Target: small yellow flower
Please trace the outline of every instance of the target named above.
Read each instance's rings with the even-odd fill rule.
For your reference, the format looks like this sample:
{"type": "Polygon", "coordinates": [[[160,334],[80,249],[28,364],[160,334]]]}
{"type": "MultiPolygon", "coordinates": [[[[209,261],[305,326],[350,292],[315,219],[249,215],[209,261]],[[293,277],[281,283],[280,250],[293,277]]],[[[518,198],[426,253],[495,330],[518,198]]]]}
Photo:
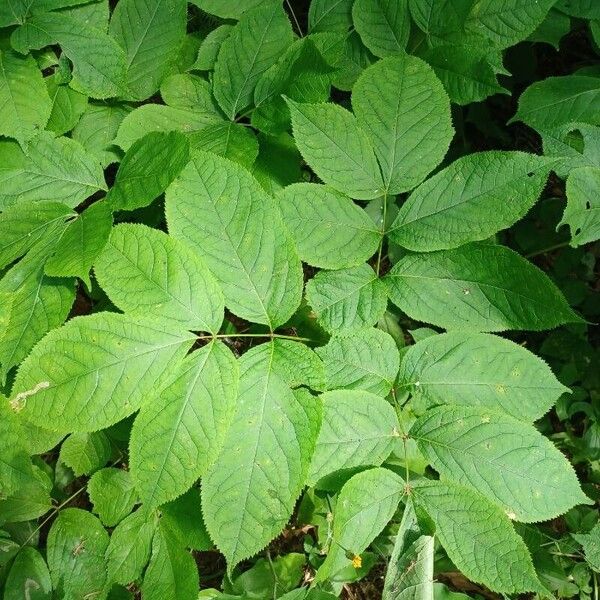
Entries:
{"type": "Polygon", "coordinates": [[[357,569],[361,568],[362,564],[362,559],[360,555],[354,555],[352,559],[352,564],[355,569],[357,569]]]}

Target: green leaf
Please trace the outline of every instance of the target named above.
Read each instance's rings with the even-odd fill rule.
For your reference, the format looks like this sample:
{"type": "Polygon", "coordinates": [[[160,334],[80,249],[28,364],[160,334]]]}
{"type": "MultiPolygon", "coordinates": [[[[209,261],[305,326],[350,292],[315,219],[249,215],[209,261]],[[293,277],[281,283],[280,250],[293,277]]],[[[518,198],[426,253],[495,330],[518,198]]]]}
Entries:
{"type": "Polygon", "coordinates": [[[10,268],[0,281],[0,366],[0,379],[4,380],[9,370],[23,360],[35,344],[49,331],[61,325],[67,317],[75,299],[73,280],[56,280],[44,275],[44,265],[48,251],[52,248],[55,240],[46,238],[23,259],[10,268]]]}
{"type": "Polygon", "coordinates": [[[223,295],[217,283],[198,254],[184,243],[160,231],[138,224],[120,224],[113,229],[106,247],[97,260],[95,266],[96,276],[102,288],[117,307],[129,314],[142,316],[149,313],[158,318],[175,322],[185,328],[217,333],[223,320],[223,295]]]}
{"type": "Polygon", "coordinates": [[[429,410],[410,428],[409,436],[416,440],[420,451],[443,478],[471,487],[501,507],[512,520],[534,522],[550,520],[564,513],[577,504],[590,502],[581,489],[573,468],[561,452],[531,425],[522,422],[510,416],[484,407],[468,406],[439,406],[429,410]]]}
{"type": "Polygon", "coordinates": [[[46,126],[51,113],[51,103],[40,71],[35,60],[30,56],[23,58],[9,51],[0,51],[0,134],[14,138],[22,144],[28,141],[46,126]]]}
{"type": "Polygon", "coordinates": [[[507,247],[488,244],[470,244],[457,249],[427,254],[409,255],[398,262],[387,277],[388,291],[391,301],[413,319],[424,321],[448,329],[456,328],[479,331],[501,331],[509,329],[527,329],[537,331],[554,328],[561,324],[582,321],[568,305],[561,293],[547,276],[535,266],[507,247]]]}
{"type": "Polygon", "coordinates": [[[556,9],[556,4],[547,14],[544,20],[528,38],[528,41],[547,43],[551,45],[558,51],[560,48],[560,42],[563,37],[568,34],[571,28],[571,20],[568,15],[556,9]]]}
{"type": "Polygon", "coordinates": [[[130,146],[122,160],[116,175],[114,186],[110,190],[105,199],[114,210],[132,210],[147,206],[167,188],[190,160],[189,144],[185,136],[181,133],[173,131],[169,133],[159,132],[150,132],[136,141],[130,146]]]}
{"type": "Polygon", "coordinates": [[[168,73],[176,57],[186,31],[186,0],[120,0],[114,10],[110,23],[109,33],[125,51],[127,72],[124,83],[128,91],[124,95],[126,99],[139,101],[147,99],[157,91],[163,79],[168,73]]]}
{"type": "Polygon", "coordinates": [[[140,578],[144,569],[150,557],[152,541],[156,527],[156,523],[153,517],[148,518],[144,510],[138,510],[125,518],[118,524],[112,533],[105,555],[106,565],[109,581],[126,585],[140,578]]]}
{"type": "Polygon", "coordinates": [[[297,103],[287,99],[290,108],[295,141],[303,157],[309,165],[324,182],[354,198],[363,200],[376,198],[382,195],[384,190],[381,175],[372,144],[352,114],[340,106],[332,103],[313,104],[297,103]]]}
{"type": "Polygon", "coordinates": [[[67,508],[59,512],[50,529],[47,542],[47,560],[55,589],[62,590],[66,597],[79,598],[100,595],[106,582],[106,574],[104,555],[109,542],[108,535],[98,519],[87,511],[76,508],[67,508]]]}
{"type": "Polygon", "coordinates": [[[584,552],[586,561],[596,572],[600,571],[600,525],[596,524],[590,532],[586,534],[572,534],[572,536],[577,542],[581,544],[584,552]]]}
{"type": "Polygon", "coordinates": [[[458,247],[468,242],[484,240],[499,230],[507,228],[524,216],[537,200],[543,189],[555,160],[520,152],[489,151],[468,155],[459,159],[429,179],[415,190],[401,207],[389,233],[391,240],[402,246],[415,251],[427,252],[458,247]]]}
{"type": "Polygon", "coordinates": [[[387,295],[385,285],[369,265],[364,264],[357,267],[336,271],[322,271],[306,283],[306,300],[316,314],[318,322],[328,331],[343,334],[353,330],[374,326],[383,315],[387,306],[387,295]]]}
{"type": "Polygon", "coordinates": [[[323,403],[323,418],[307,481],[308,485],[313,485],[322,478],[339,470],[370,466],[379,466],[391,453],[399,437],[399,424],[393,407],[384,399],[368,392],[357,390],[338,390],[324,393],[320,396],[323,403]]]}
{"type": "Polygon", "coordinates": [[[85,112],[73,130],[72,137],[82,145],[89,154],[93,156],[105,167],[120,160],[120,155],[117,148],[113,144],[119,128],[125,117],[131,112],[132,108],[128,105],[110,104],[99,104],[89,103],[85,112]]]}
{"type": "Polygon", "coordinates": [[[175,500],[160,507],[162,524],[178,537],[182,545],[191,549],[201,551],[214,550],[214,545],[210,538],[203,520],[201,510],[201,496],[199,487],[195,487],[175,500]],[[190,515],[193,515],[193,520],[190,520],[190,515]]]}
{"type": "Polygon", "coordinates": [[[110,527],[115,526],[130,514],[138,500],[132,476],[128,471],[116,468],[105,468],[95,472],[88,481],[87,488],[88,495],[93,506],[93,512],[97,514],[104,525],[110,527]]]}
{"type": "Polygon", "coordinates": [[[65,84],[61,83],[60,75],[56,74],[53,76],[44,79],[51,102],[51,111],[46,128],[58,135],[62,135],[72,130],[79,120],[81,116],[86,110],[88,103],[88,98],[84,95],[65,84]]]}
{"type": "Polygon", "coordinates": [[[256,160],[259,150],[259,145],[255,135],[250,128],[238,123],[228,122],[223,121],[209,125],[203,129],[189,136],[192,148],[207,151],[229,159],[247,168],[251,167],[256,160]]]}
{"type": "Polygon", "coordinates": [[[185,240],[200,253],[223,288],[226,306],[238,316],[253,322],[266,324],[273,328],[284,323],[299,306],[302,288],[302,274],[300,261],[273,199],[265,193],[256,180],[242,167],[226,159],[207,153],[197,152],[192,160],[166,192],[166,211],[169,230],[174,237],[185,240]]]}
{"type": "Polygon", "coordinates": [[[155,104],[146,104],[135,109],[125,116],[120,125],[114,143],[126,151],[138,140],[147,134],[153,132],[174,132],[178,131],[187,134],[193,134],[209,126],[223,121],[215,113],[155,104]]]}
{"type": "Polygon", "coordinates": [[[271,362],[271,369],[291,388],[306,386],[318,391],[325,389],[325,375],[323,363],[317,354],[305,344],[290,340],[275,338],[271,342],[265,343],[253,349],[246,359],[247,368],[250,368],[250,362],[255,361],[258,365],[266,360],[271,362]]]}
{"type": "Polygon", "coordinates": [[[450,101],[440,82],[429,65],[421,60],[403,53],[380,61],[363,72],[353,88],[352,104],[358,123],[370,138],[381,167],[386,194],[395,194],[410,190],[422,181],[443,159],[454,133],[450,113],[450,101]]]}
{"type": "Polygon", "coordinates": [[[21,600],[25,598],[29,600],[52,600],[52,583],[49,571],[45,561],[37,550],[30,546],[24,546],[19,552],[13,563],[5,583],[3,600],[21,600]]]}
{"type": "Polygon", "coordinates": [[[507,93],[507,90],[498,83],[497,78],[498,70],[494,63],[490,61],[490,48],[478,48],[472,45],[454,45],[446,44],[433,47],[423,52],[422,57],[433,69],[436,75],[440,80],[452,102],[462,105],[480,101],[492,95],[500,93],[507,93]]]}
{"type": "Polygon", "coordinates": [[[562,161],[553,168],[559,177],[566,179],[571,171],[580,167],[600,167],[600,127],[581,123],[572,123],[541,132],[544,155],[558,157],[562,161]]]}
{"type": "Polygon", "coordinates": [[[351,565],[353,556],[359,556],[382,530],[392,517],[405,491],[405,482],[393,472],[383,468],[375,468],[355,475],[345,484],[339,495],[334,514],[332,540],[327,557],[315,575],[315,582],[320,582],[335,577],[336,573],[351,565]]]}
{"type": "Polygon", "coordinates": [[[501,510],[478,493],[458,485],[436,481],[422,480],[411,484],[413,500],[416,506],[424,509],[435,523],[437,536],[453,563],[468,579],[485,585],[492,591],[511,593],[537,591],[543,595],[547,594],[537,578],[528,549],[523,541],[516,533],[509,519],[501,510]]]}
{"type": "Polygon", "coordinates": [[[566,189],[567,197],[567,205],[559,226],[567,223],[571,232],[571,246],[576,247],[600,239],[600,168],[585,167],[573,170],[568,177],[566,189]]]}
{"type": "Polygon", "coordinates": [[[25,54],[30,50],[39,49],[55,44],[59,44],[63,52],[73,62],[73,78],[70,84],[75,90],[95,98],[103,99],[120,95],[124,88],[126,67],[125,54],[114,39],[104,32],[89,26],[69,16],[56,13],[44,13],[35,16],[13,32],[11,38],[12,45],[18,52],[25,54]]]}
{"type": "Polygon", "coordinates": [[[0,498],[5,498],[13,494],[22,486],[30,482],[33,477],[32,464],[23,442],[25,432],[21,427],[20,421],[10,407],[6,399],[0,395],[0,498]]]}
{"type": "Polygon", "coordinates": [[[149,565],[145,572],[141,592],[145,600],[177,600],[197,597],[199,585],[198,578],[198,569],[193,556],[180,545],[174,534],[164,527],[159,526],[154,536],[152,544],[152,552],[149,565]]]}
{"type": "Polygon", "coordinates": [[[523,40],[539,26],[556,0],[538,0],[534,2],[526,0],[475,0],[464,25],[467,33],[484,36],[501,48],[506,48],[523,40]]]}
{"type": "Polygon", "coordinates": [[[372,256],[377,250],[381,237],[381,233],[366,212],[346,196],[325,186],[308,183],[298,183],[288,186],[276,196],[284,219],[294,237],[300,258],[308,264],[322,268],[335,269],[359,265],[372,256]]]}
{"type": "Polygon", "coordinates": [[[273,370],[268,356],[260,363],[255,363],[249,351],[240,360],[240,386],[237,411],[228,433],[220,456],[202,482],[202,508],[208,531],[219,549],[225,554],[230,572],[236,564],[258,552],[282,530],[289,518],[305,480],[316,440],[320,419],[319,408],[315,398],[305,391],[293,393],[288,386],[273,370]]]}
{"type": "Polygon", "coordinates": [[[213,82],[214,94],[222,109],[230,120],[234,120],[236,115],[251,105],[256,85],[261,75],[272,65],[293,41],[293,33],[290,22],[280,3],[274,2],[246,11],[221,45],[215,66],[213,82]]]}
{"type": "Polygon", "coordinates": [[[352,0],[311,0],[309,9],[308,18],[309,29],[311,33],[326,31],[347,31],[352,24],[352,0]]]}
{"type": "Polygon", "coordinates": [[[410,16],[408,8],[408,0],[356,0],[353,6],[352,13],[354,25],[365,45],[375,55],[383,58],[392,55],[403,52],[408,41],[410,30],[410,16]]]}
{"type": "Polygon", "coordinates": [[[226,434],[235,412],[238,387],[238,366],[231,351],[221,343],[213,342],[188,356],[183,362],[169,384],[154,402],[143,407],[135,421],[130,441],[130,466],[134,482],[145,505],[149,508],[157,507],[187,491],[198,478],[206,473],[219,454],[226,434]]]}
{"type": "MultiPolygon", "coordinates": [[[[409,8],[414,21],[421,30],[426,34],[427,41],[431,47],[450,41],[455,43],[465,37],[464,25],[474,0],[409,0],[409,8]]],[[[471,44],[474,40],[468,40],[471,44]]]]}
{"type": "Polygon", "coordinates": [[[245,12],[254,8],[275,3],[278,0],[246,0],[242,3],[233,3],[221,0],[190,0],[192,4],[198,6],[201,10],[224,19],[240,19],[245,12]]]}
{"type": "Polygon", "coordinates": [[[214,112],[215,115],[221,115],[220,111],[212,94],[210,83],[198,76],[189,74],[177,73],[170,76],[163,80],[160,87],[160,93],[163,100],[169,106],[182,108],[193,109],[208,112],[214,112]]]}
{"type": "Polygon", "coordinates": [[[172,327],[166,328],[153,320],[110,313],[98,313],[93,315],[72,319],[63,327],[52,331],[34,349],[21,365],[14,386],[13,402],[28,420],[41,426],[50,423],[58,431],[94,431],[115,423],[136,411],[143,403],[153,400],[191,346],[196,337],[172,327]]]}
{"type": "Polygon", "coordinates": [[[343,336],[333,336],[327,345],[316,349],[324,364],[328,389],[362,389],[383,396],[387,395],[393,386],[399,366],[399,353],[395,342],[391,336],[378,329],[365,329],[343,336]]]}
{"type": "Polygon", "coordinates": [[[421,534],[412,502],[407,501],[386,572],[382,600],[433,600],[434,596],[433,587],[434,565],[434,537],[421,534]]]}
{"type": "Polygon", "coordinates": [[[21,202],[0,213],[0,269],[3,269],[11,263],[22,256],[39,242],[45,238],[60,234],[66,220],[76,214],[67,206],[57,202],[21,202]]]}
{"type": "Polygon", "coordinates": [[[45,264],[44,270],[47,275],[54,277],[65,277],[72,276],[82,278],[88,289],[92,289],[89,274],[91,267],[108,240],[112,225],[112,213],[110,208],[104,200],[91,205],[86,209],[75,219],[70,222],[59,241],[54,248],[54,253],[45,264]]]}
{"type": "Polygon", "coordinates": [[[600,115],[595,107],[600,100],[600,78],[577,75],[570,75],[561,77],[551,77],[534,83],[527,88],[519,98],[517,114],[508,122],[521,121],[539,131],[555,128],[568,123],[584,123],[594,125],[600,125],[600,115]]]}
{"type": "Polygon", "coordinates": [[[569,15],[576,17],[590,19],[600,19],[600,8],[594,0],[558,0],[556,7],[559,10],[569,15]]]}
{"type": "Polygon", "coordinates": [[[231,33],[233,29],[233,25],[223,24],[209,32],[200,45],[195,63],[192,66],[190,70],[209,71],[213,70],[215,65],[220,48],[223,43],[231,33]]]}
{"type": "Polygon", "coordinates": [[[486,334],[454,332],[429,337],[408,348],[402,359],[398,379],[400,387],[409,389],[414,400],[428,407],[439,404],[468,405],[505,412],[518,419],[532,422],[542,417],[554,404],[560,395],[568,391],[556,378],[546,363],[522,346],[497,336],[486,334]]]}
{"type": "Polygon", "coordinates": [[[7,141],[0,142],[0,210],[17,203],[52,199],[63,203],[70,207],[75,207],[98,190],[105,190],[106,186],[101,166],[94,157],[87,153],[79,143],[64,137],[54,138],[50,132],[44,132],[32,140],[25,154],[16,143],[7,141]]]}
{"type": "Polygon", "coordinates": [[[0,7],[0,27],[4,27],[12,25],[22,24],[30,14],[38,14],[50,11],[64,8],[83,4],[91,0],[11,0],[0,7]]]}
{"type": "Polygon", "coordinates": [[[38,467],[33,465],[33,476],[19,486],[15,493],[4,499],[0,497],[0,525],[7,523],[18,523],[36,519],[45,514],[53,508],[53,501],[50,496],[50,492],[52,488],[52,482],[47,473],[43,471],[38,467]]]}
{"type": "Polygon", "coordinates": [[[106,465],[110,460],[112,453],[111,443],[109,439],[103,431],[98,431],[89,433],[74,433],[68,436],[61,446],[60,455],[60,460],[66,465],[72,469],[76,477],[80,477],[83,475],[89,475],[106,465]]]}

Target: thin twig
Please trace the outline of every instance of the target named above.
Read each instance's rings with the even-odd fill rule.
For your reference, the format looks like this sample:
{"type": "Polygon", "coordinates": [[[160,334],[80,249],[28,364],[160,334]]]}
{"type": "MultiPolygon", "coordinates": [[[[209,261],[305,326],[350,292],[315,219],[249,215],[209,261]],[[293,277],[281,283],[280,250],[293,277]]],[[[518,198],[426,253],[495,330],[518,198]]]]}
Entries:
{"type": "Polygon", "coordinates": [[[195,337],[200,340],[226,339],[233,338],[246,338],[283,339],[301,342],[314,343],[318,342],[309,338],[275,333],[256,334],[248,333],[234,333],[232,334],[199,335],[195,337]]]}

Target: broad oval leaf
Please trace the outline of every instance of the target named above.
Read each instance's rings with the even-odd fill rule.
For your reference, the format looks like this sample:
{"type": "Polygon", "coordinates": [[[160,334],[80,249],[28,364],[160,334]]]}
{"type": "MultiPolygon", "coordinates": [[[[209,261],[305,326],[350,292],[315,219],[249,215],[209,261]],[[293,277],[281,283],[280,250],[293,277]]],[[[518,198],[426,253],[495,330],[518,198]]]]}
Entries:
{"type": "Polygon", "coordinates": [[[366,212],[346,196],[325,186],[308,183],[297,183],[286,187],[276,196],[284,219],[294,237],[300,258],[305,262],[313,266],[329,269],[339,269],[359,265],[368,259],[376,252],[381,237],[381,233],[366,212]]]}
{"type": "Polygon", "coordinates": [[[359,390],[336,390],[322,394],[323,410],[322,422],[310,468],[307,483],[312,486],[320,479],[336,471],[364,466],[379,466],[391,453],[400,434],[397,416],[392,406],[384,399],[371,393],[359,390]]]}
{"type": "Polygon", "coordinates": [[[576,247],[600,239],[600,168],[587,167],[575,169],[569,175],[566,188],[567,196],[567,205],[560,224],[568,224],[571,232],[571,246],[576,247]]]}
{"type": "Polygon", "coordinates": [[[512,593],[536,591],[544,595],[548,594],[537,578],[527,546],[515,531],[509,519],[502,510],[480,494],[462,486],[438,481],[421,480],[411,483],[413,500],[417,508],[423,508],[435,523],[437,536],[452,561],[461,572],[472,581],[482,583],[491,590],[512,593]]]}
{"type": "Polygon", "coordinates": [[[403,53],[379,61],[364,71],[355,84],[352,95],[352,105],[359,125],[368,135],[373,145],[381,167],[386,194],[397,194],[411,189],[420,183],[443,159],[454,133],[450,112],[450,101],[442,85],[429,65],[418,58],[403,53]]]}
{"type": "Polygon", "coordinates": [[[231,351],[220,342],[212,342],[185,358],[170,383],[153,402],[145,405],[135,419],[129,444],[131,474],[146,508],[154,508],[181,495],[201,476],[206,472],[218,455],[234,413],[238,390],[238,366],[231,351]]]}
{"type": "Polygon", "coordinates": [[[223,288],[226,306],[239,316],[253,322],[266,324],[273,328],[284,323],[299,306],[302,292],[302,270],[295,248],[273,199],[267,195],[256,180],[243,168],[235,163],[212,154],[197,151],[192,160],[166,192],[166,213],[170,233],[175,237],[186,241],[201,254],[207,265],[223,288]]]}
{"type": "Polygon", "coordinates": [[[320,271],[313,279],[309,280],[306,286],[306,300],[317,316],[317,320],[326,330],[341,334],[358,329],[374,326],[384,314],[387,306],[387,296],[384,284],[369,265],[365,264],[357,267],[335,271],[320,271]]]}
{"type": "Polygon", "coordinates": [[[30,546],[24,546],[19,552],[12,565],[5,583],[3,600],[21,600],[25,598],[32,600],[50,600],[52,596],[52,583],[49,571],[45,561],[41,554],[34,548],[30,546]]]}
{"type": "Polygon", "coordinates": [[[195,339],[193,335],[170,326],[166,328],[157,321],[105,312],[73,319],[64,326],[49,333],[33,350],[21,365],[15,381],[12,402],[15,409],[22,412],[25,418],[42,427],[50,424],[56,431],[92,431],[104,428],[128,416],[158,393],[179,362],[185,355],[195,339]]]}
{"type": "Polygon", "coordinates": [[[429,179],[415,190],[401,207],[389,233],[392,241],[411,250],[423,252],[455,248],[468,242],[484,240],[499,230],[507,228],[524,216],[537,200],[545,184],[555,160],[521,152],[508,152],[491,151],[471,154],[459,159],[429,179]]]}
{"type": "Polygon", "coordinates": [[[227,434],[222,453],[202,481],[202,507],[206,525],[211,537],[227,559],[229,572],[242,560],[255,554],[280,533],[290,517],[296,500],[304,484],[314,447],[320,421],[318,401],[306,391],[292,392],[286,383],[273,371],[269,355],[260,364],[251,359],[251,351],[240,358],[240,386],[237,411],[227,434]]]}
{"type": "Polygon", "coordinates": [[[88,495],[93,507],[93,511],[105,526],[114,527],[130,514],[134,506],[139,503],[138,495],[135,488],[131,473],[123,469],[109,467],[97,471],[90,477],[87,487],[88,495]]]}
{"type": "Polygon", "coordinates": [[[144,315],[150,313],[155,317],[176,322],[185,328],[217,333],[223,320],[223,296],[218,284],[197,253],[182,242],[158,230],[152,229],[140,224],[120,224],[114,228],[106,247],[96,261],[95,268],[96,277],[112,302],[119,308],[132,315],[144,315]]]}
{"type": "Polygon", "coordinates": [[[309,165],[324,182],[353,198],[364,200],[374,199],[384,194],[384,186],[372,143],[359,125],[356,119],[350,112],[338,105],[330,103],[312,104],[295,102],[287,100],[291,112],[294,140],[303,157],[309,165]]]}
{"type": "Polygon", "coordinates": [[[525,348],[513,342],[494,335],[479,333],[452,332],[429,337],[408,348],[403,356],[398,377],[399,388],[409,388],[414,400],[429,407],[439,404],[464,405],[476,406],[501,411],[521,420],[533,422],[543,416],[553,405],[560,395],[568,391],[556,378],[547,364],[525,348]]]}
{"type": "Polygon", "coordinates": [[[405,483],[402,478],[391,471],[383,468],[374,468],[355,475],[345,484],[339,495],[334,513],[332,539],[327,557],[317,572],[315,578],[316,583],[330,578],[335,580],[336,573],[352,564],[352,555],[359,556],[382,530],[394,514],[405,491],[405,483]]]}
{"type": "Polygon", "coordinates": [[[440,406],[428,410],[411,428],[409,434],[417,443],[420,450],[433,467],[440,472],[442,478],[471,487],[501,507],[511,519],[524,522],[534,522],[550,520],[564,513],[577,504],[590,502],[580,488],[576,474],[566,458],[553,444],[532,426],[507,415],[487,408],[467,406],[440,406]]]}
{"type": "Polygon", "coordinates": [[[371,328],[353,332],[344,336],[333,336],[328,344],[315,350],[324,362],[327,389],[361,389],[384,397],[391,390],[399,368],[399,357],[398,348],[393,338],[388,334],[378,329],[371,328]]]}
{"type": "Polygon", "coordinates": [[[462,329],[480,331],[501,331],[511,329],[526,329],[538,331],[553,328],[564,323],[582,321],[569,306],[557,287],[542,271],[507,247],[482,243],[466,245],[458,249],[425,254],[409,255],[399,261],[387,277],[388,291],[391,301],[412,318],[450,329],[462,329]]]}

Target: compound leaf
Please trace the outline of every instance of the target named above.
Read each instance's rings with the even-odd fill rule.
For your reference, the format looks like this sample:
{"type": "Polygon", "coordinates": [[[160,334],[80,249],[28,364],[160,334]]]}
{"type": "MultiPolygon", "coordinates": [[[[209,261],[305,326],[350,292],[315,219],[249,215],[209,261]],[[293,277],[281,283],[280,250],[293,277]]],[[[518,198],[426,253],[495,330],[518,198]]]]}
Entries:
{"type": "Polygon", "coordinates": [[[166,328],[155,320],[104,312],[72,319],[64,326],[49,333],[21,364],[14,386],[13,404],[30,421],[41,426],[52,424],[53,429],[64,432],[75,431],[94,431],[111,425],[131,414],[143,404],[154,398],[193,343],[195,336],[172,327],[166,328]]]}
{"type": "Polygon", "coordinates": [[[301,298],[302,286],[301,264],[292,241],[273,199],[265,193],[258,182],[242,166],[212,154],[197,151],[192,160],[166,192],[166,211],[169,230],[173,236],[185,240],[200,253],[223,288],[226,306],[239,316],[253,322],[266,324],[273,328],[285,322],[298,307],[301,298]]]}
{"type": "Polygon", "coordinates": [[[172,320],[189,329],[217,333],[223,320],[223,296],[218,284],[197,253],[184,243],[158,230],[152,229],[140,224],[120,224],[113,229],[107,245],[95,264],[95,271],[98,281],[113,303],[122,310],[132,315],[150,314],[165,320],[172,320]]]}
{"type": "Polygon", "coordinates": [[[206,346],[188,356],[180,365],[171,382],[153,402],[144,406],[135,420],[130,441],[130,466],[133,480],[146,507],[154,508],[182,494],[202,475],[206,472],[218,455],[235,411],[238,388],[238,366],[231,351],[220,342],[212,342],[206,346]]]}
{"type": "Polygon", "coordinates": [[[560,395],[568,391],[556,378],[546,363],[525,348],[513,342],[494,335],[475,333],[451,332],[426,338],[408,348],[403,356],[398,377],[399,387],[409,388],[414,400],[428,407],[440,404],[477,406],[507,413],[518,419],[532,422],[542,417],[553,405],[560,395]]]}
{"type": "Polygon", "coordinates": [[[568,305],[561,293],[547,275],[515,252],[504,246],[485,244],[470,244],[457,249],[425,254],[409,255],[398,262],[387,277],[389,298],[402,310],[412,318],[450,329],[458,328],[479,331],[501,331],[509,329],[526,329],[538,331],[553,328],[564,323],[582,321],[568,305]]]}

